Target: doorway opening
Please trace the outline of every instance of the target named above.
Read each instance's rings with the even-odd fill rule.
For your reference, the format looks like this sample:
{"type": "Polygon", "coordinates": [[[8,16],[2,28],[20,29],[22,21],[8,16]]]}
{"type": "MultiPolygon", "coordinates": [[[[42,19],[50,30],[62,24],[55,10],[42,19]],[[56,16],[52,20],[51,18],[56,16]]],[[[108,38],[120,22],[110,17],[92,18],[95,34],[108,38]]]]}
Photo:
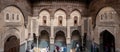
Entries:
{"type": "Polygon", "coordinates": [[[100,33],[100,49],[104,52],[115,52],[115,38],[114,37],[109,31],[105,30],[104,31],[100,33]]]}
{"type": "Polygon", "coordinates": [[[6,41],[4,45],[4,52],[19,52],[19,49],[20,45],[19,47],[20,43],[20,40],[15,36],[10,36],[6,41]]]}
{"type": "Polygon", "coordinates": [[[42,30],[44,31],[41,31],[41,35],[39,36],[38,47],[39,47],[41,52],[45,51],[46,52],[50,51],[49,50],[50,45],[49,41],[50,43],[49,38],[49,34],[46,30],[42,30]]]}
{"type": "Polygon", "coordinates": [[[82,48],[82,43],[80,33],[78,30],[74,30],[72,33],[71,38],[71,46],[72,52],[81,52],[82,48]]]}
{"type": "Polygon", "coordinates": [[[66,46],[66,42],[65,33],[63,31],[59,31],[56,33],[55,40],[55,50],[53,51],[62,52],[66,52],[67,50],[66,46]]]}

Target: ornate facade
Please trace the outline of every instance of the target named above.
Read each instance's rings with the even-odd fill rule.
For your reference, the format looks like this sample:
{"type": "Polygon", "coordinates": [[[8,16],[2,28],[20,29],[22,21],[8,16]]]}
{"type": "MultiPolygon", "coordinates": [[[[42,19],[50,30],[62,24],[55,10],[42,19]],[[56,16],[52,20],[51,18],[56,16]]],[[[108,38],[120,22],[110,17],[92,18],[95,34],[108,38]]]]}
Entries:
{"type": "Polygon", "coordinates": [[[29,51],[40,52],[45,51],[45,52],[49,51],[51,52],[59,50],[59,51],[68,52],[84,51],[87,52],[91,51],[92,52],[96,51],[97,52],[103,52],[107,50],[109,51],[107,52],[120,52],[120,48],[119,43],[120,45],[119,36],[120,32],[119,11],[120,7],[119,5],[120,1],[118,0],[94,0],[74,0],[76,1],[68,0],[49,0],[51,1],[43,0],[35,0],[37,1],[31,0],[0,0],[0,25],[0,52],[25,52],[29,50],[29,51]],[[78,46],[78,50],[77,48],[78,46]]]}

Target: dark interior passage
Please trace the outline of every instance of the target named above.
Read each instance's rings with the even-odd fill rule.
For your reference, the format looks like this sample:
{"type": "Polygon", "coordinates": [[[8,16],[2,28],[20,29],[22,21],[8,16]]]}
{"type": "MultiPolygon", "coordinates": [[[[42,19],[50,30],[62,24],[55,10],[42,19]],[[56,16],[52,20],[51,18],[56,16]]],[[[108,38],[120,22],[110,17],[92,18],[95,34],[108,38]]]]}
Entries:
{"type": "Polygon", "coordinates": [[[105,30],[106,31],[101,32],[100,37],[100,44],[101,48],[103,51],[104,52],[115,52],[115,38],[114,37],[109,31],[105,30]]]}
{"type": "Polygon", "coordinates": [[[16,38],[18,37],[12,36],[8,38],[4,45],[4,52],[19,52],[19,50],[20,40],[18,39],[16,38]]]}
{"type": "Polygon", "coordinates": [[[49,47],[49,43],[50,45],[49,40],[49,34],[46,30],[42,30],[44,31],[41,31],[41,35],[39,37],[39,47],[41,48],[45,48],[49,47]]]}
{"type": "Polygon", "coordinates": [[[71,38],[71,47],[72,51],[74,52],[73,50],[75,50],[75,52],[76,52],[80,52],[82,49],[81,45],[82,46],[81,42],[82,44],[80,33],[78,30],[74,30],[72,33],[71,38]]]}

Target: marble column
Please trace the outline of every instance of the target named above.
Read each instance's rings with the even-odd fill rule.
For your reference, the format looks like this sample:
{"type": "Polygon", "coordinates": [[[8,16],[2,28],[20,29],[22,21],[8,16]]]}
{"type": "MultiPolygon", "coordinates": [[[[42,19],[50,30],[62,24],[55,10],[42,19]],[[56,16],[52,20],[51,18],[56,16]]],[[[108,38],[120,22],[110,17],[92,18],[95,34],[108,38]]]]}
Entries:
{"type": "Polygon", "coordinates": [[[50,38],[50,52],[53,52],[54,50],[54,38],[50,38]]]}

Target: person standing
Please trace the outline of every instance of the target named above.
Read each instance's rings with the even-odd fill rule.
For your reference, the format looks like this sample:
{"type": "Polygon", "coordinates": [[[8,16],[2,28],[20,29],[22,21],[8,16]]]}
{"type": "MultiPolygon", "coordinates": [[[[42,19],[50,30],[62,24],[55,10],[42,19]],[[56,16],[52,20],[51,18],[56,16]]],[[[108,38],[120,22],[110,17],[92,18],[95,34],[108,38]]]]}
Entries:
{"type": "Polygon", "coordinates": [[[30,52],[30,47],[28,46],[26,50],[26,52],[30,52]]]}
{"type": "Polygon", "coordinates": [[[49,46],[47,46],[46,51],[49,52],[49,46]]]}
{"type": "Polygon", "coordinates": [[[79,47],[80,49],[79,43],[76,43],[76,50],[75,48],[76,52],[80,52],[80,51],[79,47]]]}
{"type": "Polygon", "coordinates": [[[57,52],[61,52],[58,50],[60,49],[59,46],[55,45],[55,49],[57,52]]]}
{"type": "Polygon", "coordinates": [[[105,52],[108,52],[108,46],[105,46],[105,52]]]}

